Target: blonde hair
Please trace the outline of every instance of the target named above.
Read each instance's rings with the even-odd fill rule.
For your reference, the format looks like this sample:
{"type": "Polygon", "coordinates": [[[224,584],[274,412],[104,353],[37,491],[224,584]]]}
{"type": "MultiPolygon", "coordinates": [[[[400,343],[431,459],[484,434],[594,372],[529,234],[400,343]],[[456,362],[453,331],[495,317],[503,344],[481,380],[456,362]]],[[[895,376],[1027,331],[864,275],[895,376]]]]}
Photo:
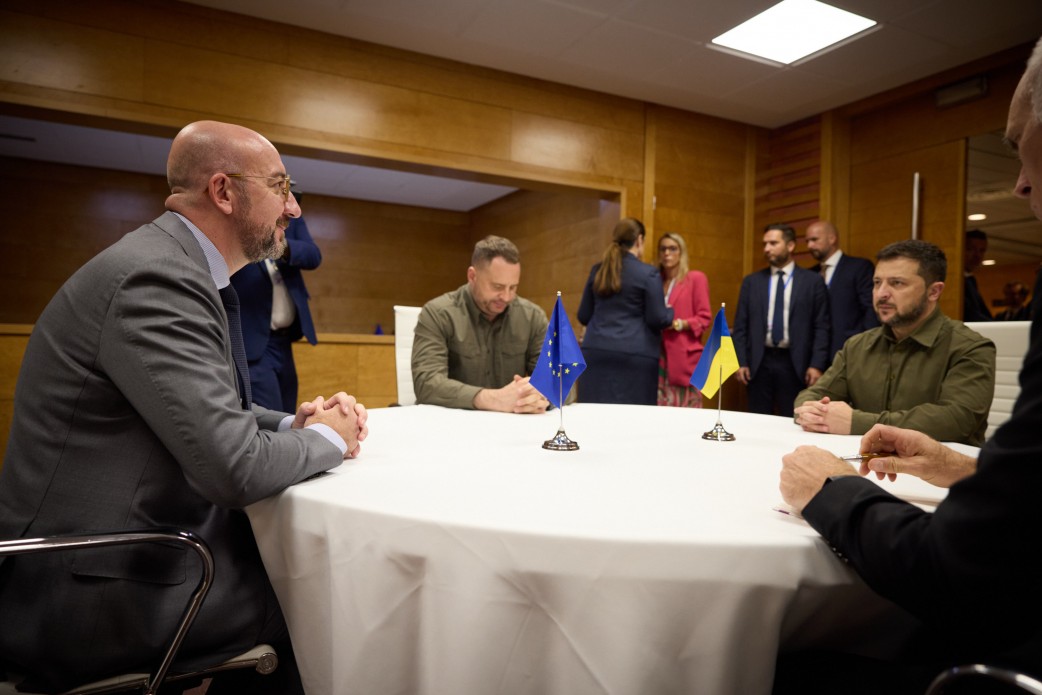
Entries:
{"type": "MultiPolygon", "coordinates": [[[[666,232],[659,240],[659,245],[663,240],[669,239],[677,243],[679,250],[679,263],[677,269],[676,278],[682,282],[689,272],[689,265],[688,254],[685,240],[681,235],[671,232],[666,232]]],[[[660,260],[658,266],[663,278],[665,278],[665,274],[660,260]]]]}
{"type": "Polygon", "coordinates": [[[645,236],[645,229],[642,223],[634,218],[624,218],[616,224],[613,233],[613,240],[611,245],[605,250],[600,267],[594,276],[593,287],[596,293],[601,296],[609,296],[618,293],[621,289],[621,278],[623,255],[633,248],[639,238],[645,236]]]}

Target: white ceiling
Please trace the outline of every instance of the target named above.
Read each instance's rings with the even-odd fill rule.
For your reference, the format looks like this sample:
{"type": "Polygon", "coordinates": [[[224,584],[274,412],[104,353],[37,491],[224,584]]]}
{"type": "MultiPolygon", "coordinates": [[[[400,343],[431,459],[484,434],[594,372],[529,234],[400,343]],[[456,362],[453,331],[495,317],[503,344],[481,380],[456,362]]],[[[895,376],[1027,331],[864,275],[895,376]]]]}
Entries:
{"type": "Polygon", "coordinates": [[[880,22],[877,31],[789,66],[753,61],[708,47],[711,39],[772,5],[775,0],[192,0],[196,4],[473,64],[773,128],[1038,38],[1042,33],[1042,4],[1037,0],[827,0],[831,4],[880,22]]]}
{"type": "MultiPolygon", "coordinates": [[[[829,0],[832,4],[881,22],[880,28],[858,39],[786,67],[749,60],[707,47],[711,38],[773,4],[775,0],[292,0],[191,0],[197,4],[460,61],[769,127],[779,126],[1037,38],[1042,32],[1042,0],[829,0]]],[[[515,189],[475,182],[286,156],[287,167],[303,192],[465,211],[505,195],[515,189]]],[[[156,174],[164,173],[168,139],[0,116],[0,155],[53,161],[156,174]]],[[[1011,215],[1025,204],[1006,201],[1011,215]]],[[[987,185],[996,189],[1012,186],[991,179],[987,185]]],[[[1009,170],[1008,160],[997,169],[1009,170]]],[[[1000,148],[992,157],[1005,156],[1000,148]]]]}

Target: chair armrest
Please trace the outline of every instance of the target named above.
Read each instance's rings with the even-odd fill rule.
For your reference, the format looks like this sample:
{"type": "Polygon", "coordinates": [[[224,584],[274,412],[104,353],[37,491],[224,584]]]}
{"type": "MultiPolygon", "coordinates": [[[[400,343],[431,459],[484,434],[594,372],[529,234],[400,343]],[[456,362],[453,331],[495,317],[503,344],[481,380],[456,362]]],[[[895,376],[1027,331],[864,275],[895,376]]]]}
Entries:
{"type": "Polygon", "coordinates": [[[0,556],[29,554],[67,550],[147,543],[174,543],[188,546],[200,557],[203,569],[199,583],[190,598],[177,629],[158,668],[151,678],[144,692],[148,695],[153,695],[162,683],[212,584],[214,573],[214,562],[209,548],[201,538],[190,532],[165,527],[147,530],[112,531],[0,541],[0,556]]]}

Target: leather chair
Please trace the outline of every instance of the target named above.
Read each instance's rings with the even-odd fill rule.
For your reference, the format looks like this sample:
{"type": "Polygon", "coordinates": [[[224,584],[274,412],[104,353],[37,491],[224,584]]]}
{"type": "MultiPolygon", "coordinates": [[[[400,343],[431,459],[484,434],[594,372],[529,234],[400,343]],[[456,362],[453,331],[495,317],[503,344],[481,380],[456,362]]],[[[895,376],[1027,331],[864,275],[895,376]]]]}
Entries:
{"type": "MultiPolygon", "coordinates": [[[[210,550],[203,540],[190,532],[163,528],[150,530],[105,532],[0,541],[0,556],[17,555],[146,543],[160,543],[186,545],[199,556],[203,569],[198,585],[191,596],[169,646],[154,672],[122,674],[80,686],[69,691],[66,695],[92,695],[104,693],[137,692],[154,695],[161,684],[200,679],[230,669],[250,667],[265,675],[274,671],[278,663],[274,649],[268,645],[258,645],[244,654],[199,671],[171,674],[170,668],[184,639],[196,617],[212,583],[214,571],[214,563],[210,550]]],[[[8,673],[6,681],[0,681],[0,695],[15,694],[17,685],[22,680],[18,675],[8,673]]]]}
{"type": "Polygon", "coordinates": [[[411,365],[413,340],[414,332],[422,307],[397,305],[393,306],[395,317],[395,353],[397,385],[397,399],[396,404],[402,406],[415,405],[416,401],[415,397],[411,365]]]}

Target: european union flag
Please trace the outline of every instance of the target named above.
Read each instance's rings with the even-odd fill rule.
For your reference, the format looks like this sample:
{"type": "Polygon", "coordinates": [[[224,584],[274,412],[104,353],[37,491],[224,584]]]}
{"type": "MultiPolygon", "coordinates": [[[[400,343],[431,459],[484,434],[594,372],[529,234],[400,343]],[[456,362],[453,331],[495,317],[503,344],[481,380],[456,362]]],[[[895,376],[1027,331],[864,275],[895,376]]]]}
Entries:
{"type": "Polygon", "coordinates": [[[586,364],[559,295],[558,295],[548,327],[540,358],[530,378],[530,384],[535,388],[555,406],[560,407],[578,376],[584,371],[586,364]]]}
{"type": "Polygon", "coordinates": [[[715,317],[710,337],[704,348],[698,364],[689,382],[707,397],[713,397],[725,380],[739,369],[739,363],[726,320],[724,309],[722,307],[715,317]]]}

